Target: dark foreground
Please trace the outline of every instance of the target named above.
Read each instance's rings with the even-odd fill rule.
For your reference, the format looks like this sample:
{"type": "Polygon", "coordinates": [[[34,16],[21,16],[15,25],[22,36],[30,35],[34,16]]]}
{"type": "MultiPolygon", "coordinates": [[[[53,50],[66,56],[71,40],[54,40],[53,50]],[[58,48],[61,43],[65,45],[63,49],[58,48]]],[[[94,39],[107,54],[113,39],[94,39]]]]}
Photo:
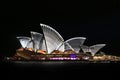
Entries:
{"type": "Polygon", "coordinates": [[[80,61],[45,61],[41,62],[33,61],[15,61],[11,62],[0,62],[1,66],[0,70],[3,76],[7,76],[3,78],[11,78],[11,77],[15,79],[14,77],[16,77],[22,79],[29,79],[29,78],[33,79],[37,78],[42,79],[46,79],[57,78],[62,79],[67,78],[68,80],[68,78],[72,79],[83,78],[84,75],[84,78],[87,78],[87,76],[91,76],[93,78],[94,76],[98,76],[97,77],[102,79],[104,77],[111,78],[109,77],[114,78],[115,78],[114,74],[115,75],[120,72],[120,62],[109,61],[103,62],[99,62],[95,63],[97,62],[80,61]]]}

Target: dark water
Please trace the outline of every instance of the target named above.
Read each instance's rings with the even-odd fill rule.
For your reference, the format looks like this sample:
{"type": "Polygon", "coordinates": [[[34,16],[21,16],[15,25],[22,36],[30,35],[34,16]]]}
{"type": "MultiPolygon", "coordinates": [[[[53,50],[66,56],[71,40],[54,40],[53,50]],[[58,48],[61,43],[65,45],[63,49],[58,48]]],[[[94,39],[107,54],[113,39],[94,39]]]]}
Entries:
{"type": "Polygon", "coordinates": [[[43,79],[47,79],[56,78],[56,77],[60,79],[75,79],[80,78],[78,77],[85,78],[89,75],[89,76],[94,77],[94,76],[98,77],[102,79],[104,77],[111,78],[109,77],[113,78],[116,76],[113,76],[118,74],[116,73],[120,71],[119,67],[120,69],[120,63],[118,62],[113,62],[109,63],[111,62],[99,63],[95,63],[81,62],[77,61],[79,62],[70,61],[64,62],[66,61],[52,61],[36,62],[32,61],[26,62],[20,61],[17,61],[13,62],[2,62],[0,63],[1,65],[0,70],[3,76],[8,76],[3,78],[12,78],[16,77],[21,79],[25,78],[26,79],[34,79],[38,78],[43,79]]]}

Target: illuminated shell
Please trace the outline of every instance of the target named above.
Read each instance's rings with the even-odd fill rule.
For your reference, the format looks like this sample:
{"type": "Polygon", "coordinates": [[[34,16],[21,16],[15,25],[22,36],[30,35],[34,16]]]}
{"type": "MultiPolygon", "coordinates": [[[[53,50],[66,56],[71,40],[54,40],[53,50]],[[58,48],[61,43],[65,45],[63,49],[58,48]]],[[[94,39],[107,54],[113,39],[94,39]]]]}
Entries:
{"type": "Polygon", "coordinates": [[[42,28],[44,34],[45,40],[46,45],[48,54],[50,54],[53,50],[57,50],[59,48],[60,51],[64,51],[64,44],[60,49],[59,47],[63,44],[64,40],[60,34],[54,29],[49,26],[44,24],[40,24],[40,25],[42,28]]]}
{"type": "Polygon", "coordinates": [[[75,38],[71,38],[64,42],[68,43],[69,43],[69,45],[73,48],[71,49],[77,53],[79,53],[80,49],[80,45],[81,47],[86,39],[85,37],[73,37],[75,38]]]}
{"type": "Polygon", "coordinates": [[[43,41],[42,37],[43,39],[43,35],[37,32],[31,31],[30,34],[31,32],[31,36],[33,43],[33,49],[35,52],[40,49],[41,49],[42,45],[42,39],[43,41]]]}
{"type": "Polygon", "coordinates": [[[102,48],[107,44],[98,44],[94,45],[89,47],[90,46],[83,46],[85,45],[81,46],[81,47],[84,53],[89,52],[93,55],[91,56],[93,56],[102,48]]]}
{"type": "Polygon", "coordinates": [[[17,36],[19,37],[16,37],[19,41],[23,49],[24,48],[29,48],[30,46],[29,44],[29,46],[27,45],[31,42],[31,38],[29,37],[21,36],[17,36]]]}

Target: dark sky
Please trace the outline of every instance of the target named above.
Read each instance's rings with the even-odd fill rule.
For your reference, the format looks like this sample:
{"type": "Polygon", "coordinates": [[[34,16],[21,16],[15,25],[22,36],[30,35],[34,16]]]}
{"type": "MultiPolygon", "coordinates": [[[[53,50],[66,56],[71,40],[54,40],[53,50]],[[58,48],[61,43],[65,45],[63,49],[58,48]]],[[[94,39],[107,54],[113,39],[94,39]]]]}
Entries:
{"type": "Polygon", "coordinates": [[[30,36],[29,30],[30,31],[36,31],[42,33],[41,28],[38,24],[43,23],[49,25],[57,30],[63,37],[66,40],[70,38],[79,36],[80,37],[86,37],[85,45],[92,45],[102,43],[104,43],[108,45],[102,49],[102,50],[108,54],[120,55],[120,46],[119,48],[120,40],[120,33],[119,29],[120,23],[119,25],[120,19],[120,2],[115,0],[111,1],[107,0],[109,1],[84,1],[74,2],[70,1],[68,2],[62,1],[50,2],[52,1],[30,2],[5,2],[1,3],[0,10],[1,10],[0,15],[0,23],[1,43],[0,41],[1,47],[0,54],[3,55],[12,55],[15,53],[16,47],[17,49],[20,45],[18,41],[15,37],[18,36],[30,36]]]}

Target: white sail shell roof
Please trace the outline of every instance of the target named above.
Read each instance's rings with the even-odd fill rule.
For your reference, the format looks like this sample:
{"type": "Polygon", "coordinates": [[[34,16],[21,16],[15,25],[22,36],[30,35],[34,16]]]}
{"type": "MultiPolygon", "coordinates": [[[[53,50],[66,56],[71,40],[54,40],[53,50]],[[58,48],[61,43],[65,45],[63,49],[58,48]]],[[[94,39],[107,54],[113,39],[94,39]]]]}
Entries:
{"type": "Polygon", "coordinates": [[[46,42],[45,44],[45,39],[43,37],[41,44],[41,48],[39,49],[46,51],[47,51],[46,42]]]}
{"type": "Polygon", "coordinates": [[[73,50],[74,52],[74,50],[69,43],[65,42],[64,44],[65,48],[65,50],[73,50]]]}
{"type": "Polygon", "coordinates": [[[94,56],[99,50],[105,46],[107,45],[105,44],[95,44],[97,45],[89,46],[84,46],[86,45],[81,46],[82,49],[84,53],[89,52],[94,56]]]}
{"type": "Polygon", "coordinates": [[[62,45],[64,41],[64,39],[62,37],[56,30],[49,26],[44,24],[40,24],[40,25],[42,28],[44,36],[47,49],[47,51],[49,54],[54,50],[58,49],[59,48],[60,52],[61,51],[64,51],[64,44],[63,46],[62,45]],[[59,47],[61,46],[62,46],[60,49],[59,47]]]}
{"type": "Polygon", "coordinates": [[[107,45],[105,44],[98,44],[91,46],[86,46],[82,44],[85,42],[86,38],[84,37],[77,37],[71,38],[65,41],[64,40],[62,37],[56,30],[49,26],[44,24],[40,24],[41,27],[43,31],[43,34],[36,32],[32,31],[30,32],[31,34],[31,39],[30,37],[20,36],[16,37],[19,41],[22,47],[25,48],[34,48],[32,49],[36,52],[39,49],[47,51],[48,55],[49,54],[54,50],[56,50],[63,51],[68,50],[70,49],[76,52],[77,53],[79,53],[80,49],[82,49],[84,53],[89,52],[94,56],[99,50],[105,46],[107,45]]]}
{"type": "Polygon", "coordinates": [[[22,47],[23,48],[27,48],[32,47],[31,43],[31,39],[32,38],[23,36],[19,36],[17,37],[16,37],[19,41],[22,47]],[[29,43],[30,43],[30,44],[29,45],[29,43]]]}
{"type": "Polygon", "coordinates": [[[86,39],[85,37],[73,37],[75,38],[71,38],[65,41],[65,42],[69,44],[76,53],[78,53],[80,49],[80,45],[81,47],[86,39]]]}
{"type": "Polygon", "coordinates": [[[31,32],[31,36],[33,43],[33,49],[36,53],[37,50],[42,48],[43,40],[42,42],[43,38],[43,35],[42,34],[37,32],[31,31],[30,34],[31,32]]]}

